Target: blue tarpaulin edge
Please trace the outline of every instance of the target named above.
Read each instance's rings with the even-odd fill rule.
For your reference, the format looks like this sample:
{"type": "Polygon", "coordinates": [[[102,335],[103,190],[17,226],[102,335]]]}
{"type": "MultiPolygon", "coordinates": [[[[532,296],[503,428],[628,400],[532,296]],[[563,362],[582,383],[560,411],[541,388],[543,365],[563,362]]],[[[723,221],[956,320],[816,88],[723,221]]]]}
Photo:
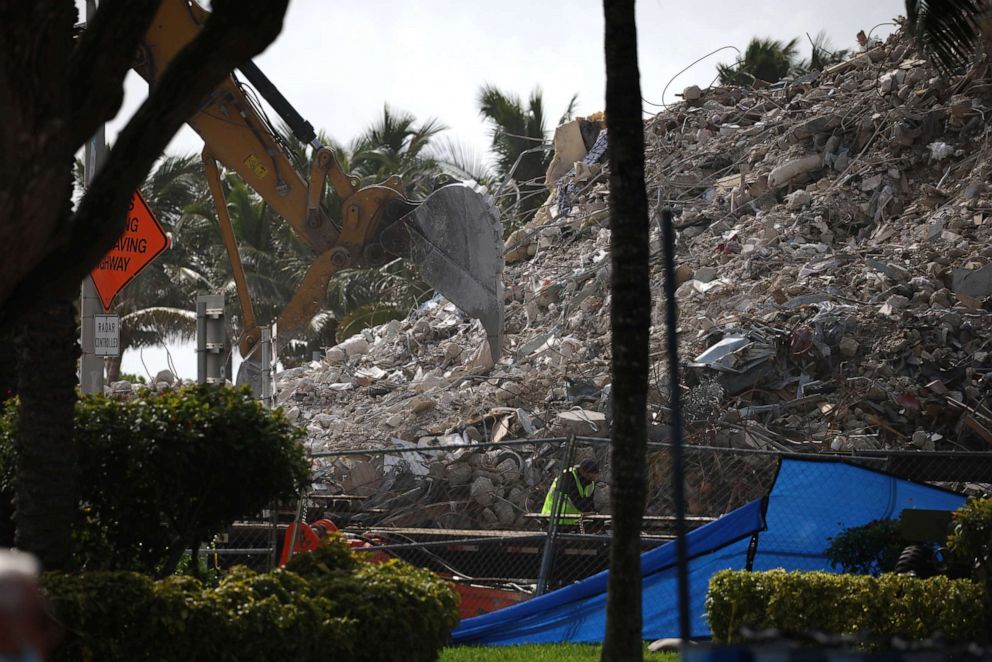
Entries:
{"type": "MultiPolygon", "coordinates": [[[[823,553],[831,537],[848,527],[864,525],[873,520],[895,518],[906,508],[956,509],[966,501],[962,495],[838,460],[782,458],[769,496],[750,503],[688,534],[692,632],[695,637],[710,635],[701,611],[709,577],[720,569],[765,569],[780,567],[789,570],[832,570],[823,553]]],[[[607,570],[564,588],[502,610],[463,620],[452,636],[455,643],[497,645],[544,642],[601,642],[605,631],[605,604],[608,576],[607,570]]],[[[670,542],[643,554],[641,566],[644,591],[644,638],[649,639],[678,635],[674,584],[675,544],[670,542]]]]}
{"type": "MultiPolygon", "coordinates": [[[[454,643],[486,643],[489,635],[498,635],[501,628],[507,627],[518,628],[523,620],[542,614],[553,620],[552,610],[563,610],[590,598],[606,594],[609,570],[605,570],[579,582],[507,608],[463,620],[452,635],[454,643]]],[[[758,499],[732,512],[689,533],[686,539],[690,559],[705,555],[743,538],[749,538],[764,526],[764,499],[758,499]]],[[[675,566],[676,559],[675,542],[670,542],[643,553],[641,564],[642,579],[675,566]]]]}

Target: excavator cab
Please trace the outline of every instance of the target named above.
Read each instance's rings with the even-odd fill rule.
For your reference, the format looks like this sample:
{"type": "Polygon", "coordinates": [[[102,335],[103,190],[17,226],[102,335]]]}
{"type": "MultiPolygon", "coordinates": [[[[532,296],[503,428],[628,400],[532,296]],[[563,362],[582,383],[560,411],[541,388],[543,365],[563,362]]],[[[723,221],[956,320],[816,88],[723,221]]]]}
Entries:
{"type": "MultiPolygon", "coordinates": [[[[493,361],[501,354],[504,316],[502,230],[498,213],[491,199],[476,185],[461,182],[442,186],[421,201],[405,198],[402,183],[396,176],[374,186],[360,187],[341,167],[332,150],[320,143],[314,130],[251,61],[238,69],[254,90],[233,74],[207,98],[189,124],[205,142],[203,161],[225,245],[231,262],[245,327],[238,346],[245,360],[238,383],[251,383],[259,394],[259,378],[265,368],[260,361],[261,327],[255,315],[225,200],[218,163],[237,173],[317,254],[295,294],[274,322],[278,330],[278,343],[283,346],[323,305],[329,279],[341,269],[378,267],[401,257],[416,266],[423,280],[468,315],[477,318],[484,327],[493,361]],[[260,94],[300,140],[313,148],[309,177],[297,172],[253,92],[260,94]],[[342,219],[330,219],[319,204],[326,183],[341,197],[342,219]]],[[[192,0],[163,0],[141,47],[135,70],[153,85],[180,49],[194,38],[210,14],[192,0]]]]}

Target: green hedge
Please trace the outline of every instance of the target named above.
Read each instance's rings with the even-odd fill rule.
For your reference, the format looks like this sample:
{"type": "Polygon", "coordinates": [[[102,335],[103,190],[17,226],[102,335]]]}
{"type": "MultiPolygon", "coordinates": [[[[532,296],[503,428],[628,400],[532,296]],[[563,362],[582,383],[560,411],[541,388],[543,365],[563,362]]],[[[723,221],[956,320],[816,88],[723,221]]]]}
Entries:
{"type": "Polygon", "coordinates": [[[215,588],[207,588],[191,577],[172,577],[157,582],[133,572],[102,572],[44,575],[43,583],[58,617],[67,627],[68,636],[53,658],[57,661],[133,662],[248,661],[291,660],[298,662],[334,660],[435,661],[457,621],[457,596],[440,577],[395,561],[375,566],[358,560],[337,541],[314,553],[301,555],[293,566],[303,574],[284,569],[260,574],[238,567],[215,588]]]}
{"type": "Polygon", "coordinates": [[[904,575],[884,574],[879,577],[811,572],[806,573],[785,571],[751,572],[725,570],[711,577],[706,604],[707,617],[716,642],[735,641],[742,626],[758,631],[771,628],[789,632],[817,631],[838,634],[861,633],[880,638],[898,636],[916,640],[940,633],[950,642],[979,641],[984,635],[982,588],[972,580],[953,580],[940,576],[924,580],[904,575]]]}
{"type": "Polygon", "coordinates": [[[332,544],[293,558],[286,567],[309,581],[318,594],[333,598],[338,607],[336,613],[359,622],[363,642],[370,642],[371,648],[357,647],[353,659],[361,661],[394,660],[434,660],[442,646],[448,642],[451,630],[458,624],[459,597],[449,585],[432,572],[394,560],[379,564],[359,562],[348,569],[349,560],[341,558],[343,546],[332,544]]]}
{"type": "MultiPolygon", "coordinates": [[[[253,515],[274,500],[293,498],[309,480],[309,466],[301,439],[305,435],[278,410],[270,411],[253,399],[248,389],[199,384],[156,393],[145,391],[136,399],[123,401],[99,396],[83,396],[75,406],[75,435],[78,457],[80,517],[74,531],[76,567],[87,570],[132,570],[161,576],[172,573],[185,550],[204,542],[238,518],[253,515]]],[[[16,482],[13,450],[17,427],[16,401],[10,401],[0,422],[0,500],[9,506],[16,482]]]]}

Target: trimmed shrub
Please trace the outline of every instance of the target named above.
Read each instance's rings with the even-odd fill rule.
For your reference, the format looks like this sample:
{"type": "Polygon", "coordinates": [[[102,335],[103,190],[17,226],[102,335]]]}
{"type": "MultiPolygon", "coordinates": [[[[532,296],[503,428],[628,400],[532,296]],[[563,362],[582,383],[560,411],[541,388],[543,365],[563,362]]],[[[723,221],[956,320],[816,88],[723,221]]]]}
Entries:
{"type": "MultiPolygon", "coordinates": [[[[303,432],[291,424],[279,410],[269,411],[252,398],[248,389],[200,384],[157,393],[143,392],[138,399],[124,401],[98,396],[85,396],[77,403],[75,433],[79,456],[80,521],[75,532],[77,565],[88,570],[132,570],[161,575],[172,573],[185,550],[203,542],[236,519],[256,513],[274,500],[294,497],[309,478],[309,469],[301,439],[303,432]]],[[[9,405],[0,427],[0,484],[3,502],[9,503],[15,478],[11,450],[16,432],[16,407],[9,405]]]]}
{"type": "Polygon", "coordinates": [[[259,574],[242,567],[236,568],[214,588],[206,588],[196,578],[174,576],[156,582],[133,572],[95,572],[73,575],[51,573],[42,579],[56,615],[67,627],[67,638],[55,654],[55,661],[187,662],[191,660],[322,662],[329,659],[426,662],[436,660],[457,621],[457,596],[444,580],[429,572],[395,561],[375,565],[360,560],[338,540],[292,559],[292,567],[259,574]]]}
{"type": "Polygon", "coordinates": [[[246,571],[232,574],[216,589],[205,589],[195,578],[173,577],[155,582],[135,572],[98,572],[75,575],[47,574],[42,581],[58,617],[66,626],[68,636],[53,656],[55,661],[132,661],[176,662],[194,660],[240,661],[289,659],[302,661],[349,658],[357,632],[356,622],[331,615],[331,601],[314,594],[305,580],[291,573],[279,570],[262,575],[246,571]]]}
{"type": "Polygon", "coordinates": [[[459,597],[447,582],[430,571],[414,567],[395,559],[382,563],[368,563],[356,559],[355,555],[338,540],[322,546],[310,553],[295,555],[286,567],[307,579],[318,594],[335,600],[334,615],[356,620],[359,624],[363,644],[355,649],[353,659],[359,661],[398,661],[427,662],[435,660],[438,652],[449,640],[451,631],[458,623],[459,597]]]}
{"type": "Polygon", "coordinates": [[[970,580],[952,580],[942,576],[924,579],[903,575],[884,574],[879,577],[859,575],[841,575],[822,572],[787,572],[783,570],[753,572],[725,570],[711,577],[706,604],[707,617],[717,642],[735,642],[742,627],[755,630],[772,629],[790,632],[816,631],[837,634],[862,633],[885,639],[897,636],[910,639],[923,639],[939,633],[949,642],[979,641],[985,634],[981,586],[970,580]]]}
{"type": "Polygon", "coordinates": [[[842,569],[845,573],[878,575],[882,573],[894,571],[901,552],[909,543],[902,537],[900,523],[895,520],[884,519],[874,521],[862,526],[848,528],[832,539],[826,551],[826,555],[832,567],[842,569]]]}

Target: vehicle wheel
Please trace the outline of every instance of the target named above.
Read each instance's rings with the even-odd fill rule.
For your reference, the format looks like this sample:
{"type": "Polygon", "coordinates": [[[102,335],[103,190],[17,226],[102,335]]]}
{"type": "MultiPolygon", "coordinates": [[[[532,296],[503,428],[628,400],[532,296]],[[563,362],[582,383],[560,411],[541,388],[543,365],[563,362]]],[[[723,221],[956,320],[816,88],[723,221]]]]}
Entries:
{"type": "Polygon", "coordinates": [[[936,574],[936,570],[931,549],[924,545],[915,544],[907,546],[900,555],[895,566],[895,572],[899,574],[905,574],[915,576],[921,578],[927,578],[936,574]]]}

